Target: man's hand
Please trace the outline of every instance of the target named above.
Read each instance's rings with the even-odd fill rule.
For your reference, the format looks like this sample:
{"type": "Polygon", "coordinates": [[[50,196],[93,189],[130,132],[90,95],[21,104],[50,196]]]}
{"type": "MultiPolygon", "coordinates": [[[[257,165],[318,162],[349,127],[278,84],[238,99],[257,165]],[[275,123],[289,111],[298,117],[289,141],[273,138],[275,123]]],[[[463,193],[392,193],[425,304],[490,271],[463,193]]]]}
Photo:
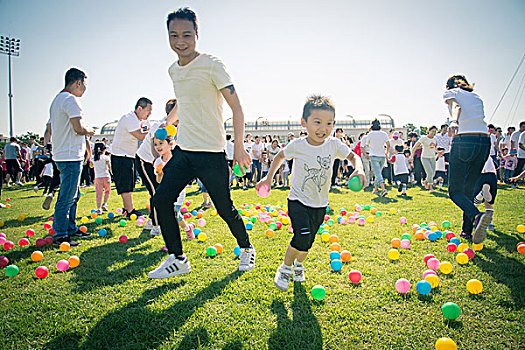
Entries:
{"type": "Polygon", "coordinates": [[[251,158],[249,154],[245,151],[244,146],[241,142],[238,147],[236,143],[234,149],[234,165],[238,163],[244,176],[245,172],[244,168],[249,169],[250,167],[251,162],[251,158]]]}
{"type": "Polygon", "coordinates": [[[355,176],[358,176],[360,180],[360,185],[364,187],[368,186],[367,185],[366,181],[366,177],[364,171],[360,169],[356,169],[350,176],[349,178],[351,178],[355,176]]]}

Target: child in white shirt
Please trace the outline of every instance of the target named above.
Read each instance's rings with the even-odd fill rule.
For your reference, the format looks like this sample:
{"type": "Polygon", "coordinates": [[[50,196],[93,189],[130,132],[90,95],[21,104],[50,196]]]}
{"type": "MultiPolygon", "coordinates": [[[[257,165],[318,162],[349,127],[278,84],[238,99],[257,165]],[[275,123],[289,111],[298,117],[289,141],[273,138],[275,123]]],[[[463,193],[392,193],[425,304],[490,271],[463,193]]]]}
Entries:
{"type": "Polygon", "coordinates": [[[434,178],[434,185],[439,185],[439,190],[442,190],[442,188],[444,181],[446,177],[446,167],[448,164],[445,159],[444,151],[445,151],[443,147],[438,147],[437,149],[436,164],[436,170],[434,178]]]}
{"type": "Polygon", "coordinates": [[[394,169],[394,180],[398,187],[398,192],[401,192],[401,196],[407,196],[406,192],[408,181],[409,173],[409,169],[407,165],[408,164],[408,160],[403,153],[404,149],[403,145],[396,145],[395,148],[396,153],[392,156],[390,160],[393,165],[394,169]]]}
{"type": "Polygon", "coordinates": [[[110,179],[111,170],[110,157],[104,154],[106,150],[106,146],[101,142],[97,142],[94,147],[94,151],[93,160],[95,177],[94,181],[96,194],[97,214],[101,215],[103,211],[108,211],[108,206],[107,204],[111,189],[111,177],[110,179]],[[104,195],[104,201],[101,200],[104,195]]]}
{"type": "Polygon", "coordinates": [[[44,189],[42,196],[46,196],[49,191],[50,186],[53,176],[53,166],[51,158],[49,158],[46,162],[42,171],[40,175],[42,179],[42,185],[44,189]]]}

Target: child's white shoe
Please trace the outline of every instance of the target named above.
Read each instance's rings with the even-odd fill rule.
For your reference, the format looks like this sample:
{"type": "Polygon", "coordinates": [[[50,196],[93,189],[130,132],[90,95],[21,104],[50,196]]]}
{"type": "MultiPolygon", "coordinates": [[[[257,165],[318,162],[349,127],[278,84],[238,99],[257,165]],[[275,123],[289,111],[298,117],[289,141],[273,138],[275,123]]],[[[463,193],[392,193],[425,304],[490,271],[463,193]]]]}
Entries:
{"type": "Polygon", "coordinates": [[[153,226],[153,227],[150,232],[151,235],[154,236],[158,236],[162,234],[162,232],[160,226],[153,226]]]}
{"type": "Polygon", "coordinates": [[[293,272],[291,267],[288,267],[283,264],[277,269],[276,274],[274,279],[274,283],[277,288],[283,291],[287,291],[288,289],[289,283],[293,272]]]}
{"type": "Polygon", "coordinates": [[[255,265],[255,261],[256,253],[254,246],[250,248],[241,248],[239,271],[248,271],[253,269],[255,265]]]}
{"type": "Polygon", "coordinates": [[[299,282],[301,283],[305,281],[305,269],[303,265],[301,264],[297,264],[296,262],[293,267],[293,281],[295,282],[299,282]]]}
{"type": "Polygon", "coordinates": [[[144,226],[144,229],[149,230],[153,229],[153,226],[152,221],[153,220],[149,219],[148,220],[144,226]]]}
{"type": "Polygon", "coordinates": [[[176,258],[174,254],[170,254],[156,269],[148,273],[148,277],[154,279],[163,279],[190,272],[191,268],[190,263],[185,255],[182,259],[176,258]]]}

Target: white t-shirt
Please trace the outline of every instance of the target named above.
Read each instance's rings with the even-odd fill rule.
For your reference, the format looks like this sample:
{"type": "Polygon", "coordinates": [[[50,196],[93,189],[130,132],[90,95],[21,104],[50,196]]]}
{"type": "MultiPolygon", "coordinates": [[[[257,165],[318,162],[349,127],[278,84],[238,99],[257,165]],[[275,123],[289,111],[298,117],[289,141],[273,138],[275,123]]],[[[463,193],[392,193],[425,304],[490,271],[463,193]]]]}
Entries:
{"type": "Polygon", "coordinates": [[[94,164],[94,168],[95,178],[110,177],[109,168],[107,162],[110,162],[110,157],[106,155],[102,154],[101,154],[99,160],[93,162],[94,164]]]}
{"type": "MultiPolygon", "coordinates": [[[[252,154],[251,152],[253,144],[252,142],[244,142],[244,147],[246,152],[250,155],[250,159],[254,160],[253,159],[252,154]]],[[[249,170],[251,171],[250,168],[249,170]]]]}
{"type": "Polygon", "coordinates": [[[33,160],[34,158],[34,153],[35,151],[38,147],[34,144],[33,143],[30,147],[30,159],[33,160]]]}
{"type": "Polygon", "coordinates": [[[234,143],[228,140],[226,142],[226,152],[227,160],[233,160],[234,158],[234,143]]]}
{"type": "Polygon", "coordinates": [[[83,161],[86,149],[85,135],[78,135],[74,130],[70,120],[72,118],[82,118],[82,109],[79,101],[77,97],[66,91],[61,91],[55,98],[51,104],[50,109],[50,118],[47,124],[51,123],[51,142],[53,146],[53,160],[58,161],[83,161]]]}
{"type": "Polygon", "coordinates": [[[369,133],[363,140],[365,140],[366,144],[369,148],[369,156],[380,156],[385,157],[385,151],[386,143],[389,139],[387,133],[383,131],[379,130],[374,130],[369,133]]]}
{"type": "Polygon", "coordinates": [[[518,158],[525,158],[525,150],[521,149],[521,147],[519,147],[520,144],[524,146],[525,148],[525,132],[522,132],[520,136],[518,146],[517,144],[518,154],[518,158]]]}
{"type": "Polygon", "coordinates": [[[252,158],[252,160],[257,160],[261,157],[261,153],[263,150],[263,144],[261,143],[258,144],[254,142],[251,146],[251,150],[250,154],[252,158]],[[255,156],[254,154],[255,152],[255,156]]]}
{"type": "Polygon", "coordinates": [[[405,141],[400,138],[396,139],[391,138],[393,139],[389,139],[390,146],[389,153],[389,157],[390,157],[395,154],[396,154],[395,146],[403,146],[405,141]]]}
{"type": "Polygon", "coordinates": [[[490,154],[491,156],[496,155],[496,148],[495,144],[497,143],[497,138],[495,134],[490,134],[490,144],[491,142],[490,154]]]}
{"type": "Polygon", "coordinates": [[[50,162],[46,164],[45,163],[43,174],[43,176],[46,176],[53,177],[53,166],[51,162],[50,162]]]}
{"type": "Polygon", "coordinates": [[[393,164],[394,170],[394,175],[406,174],[410,173],[409,172],[407,164],[407,159],[403,153],[396,153],[394,156],[393,164]]]}
{"type": "Polygon", "coordinates": [[[155,160],[155,156],[153,152],[154,144],[154,137],[156,131],[159,127],[165,120],[164,118],[162,121],[155,123],[151,126],[150,130],[137,150],[136,155],[140,157],[145,162],[153,164],[155,160]]]}
{"type": "Polygon", "coordinates": [[[223,152],[225,148],[225,133],[222,114],[223,97],[220,90],[233,84],[231,79],[224,65],[219,59],[208,54],[200,54],[186,66],[180,66],[177,61],[169,67],[169,74],[173,82],[174,90],[178,106],[178,115],[180,122],[178,130],[178,145],[181,149],[192,151],[223,152]]]}
{"type": "Polygon", "coordinates": [[[419,142],[421,143],[422,147],[422,151],[421,158],[434,158],[435,156],[436,144],[436,139],[435,137],[431,138],[425,135],[420,138],[419,142]]]}
{"type": "Polygon", "coordinates": [[[494,162],[493,161],[491,157],[489,156],[486,162],[482,171],[482,173],[492,173],[497,174],[497,173],[494,162]]]}
{"type": "Polygon", "coordinates": [[[112,155],[134,158],[138,149],[138,139],[130,133],[141,129],[140,121],[134,111],[133,111],[121,117],[116,127],[112,144],[112,155]]]}
{"type": "Polygon", "coordinates": [[[439,171],[446,172],[446,166],[445,157],[443,156],[439,156],[436,161],[436,171],[439,171]]]}
{"type": "MultiPolygon", "coordinates": [[[[513,133],[511,137],[511,140],[514,144],[514,149],[518,149],[519,147],[518,143],[521,135],[521,132],[518,130],[513,133]]],[[[509,151],[511,148],[512,147],[509,147],[509,151]]]]}
{"type": "Polygon", "coordinates": [[[274,150],[271,146],[268,148],[268,152],[270,161],[273,161],[274,157],[280,152],[281,149],[278,145],[274,150]]]}
{"type": "Polygon", "coordinates": [[[488,129],[484,119],[484,109],[483,102],[477,93],[467,91],[460,88],[453,88],[455,89],[446,90],[443,96],[445,102],[450,99],[456,99],[456,100],[461,108],[461,110],[458,122],[458,134],[469,133],[481,133],[488,134],[488,129]]]}
{"type": "Polygon", "coordinates": [[[508,135],[508,134],[504,137],[500,144],[501,148],[507,148],[510,152],[511,146],[511,139],[514,134],[514,132],[512,135],[508,135]]]}
{"type": "Polygon", "coordinates": [[[438,133],[435,135],[436,143],[436,147],[440,147],[444,148],[444,153],[448,153],[450,152],[451,140],[450,135],[449,137],[447,133],[444,135],[440,134],[442,133],[438,133]]]}
{"type": "Polygon", "coordinates": [[[343,143],[339,139],[332,137],[328,137],[321,145],[317,146],[310,145],[307,141],[305,136],[290,142],[283,150],[286,159],[294,159],[293,164],[290,191],[288,197],[291,200],[298,200],[303,204],[310,207],[324,207],[328,205],[330,182],[334,160],[346,158],[351,152],[350,148],[343,143]]]}

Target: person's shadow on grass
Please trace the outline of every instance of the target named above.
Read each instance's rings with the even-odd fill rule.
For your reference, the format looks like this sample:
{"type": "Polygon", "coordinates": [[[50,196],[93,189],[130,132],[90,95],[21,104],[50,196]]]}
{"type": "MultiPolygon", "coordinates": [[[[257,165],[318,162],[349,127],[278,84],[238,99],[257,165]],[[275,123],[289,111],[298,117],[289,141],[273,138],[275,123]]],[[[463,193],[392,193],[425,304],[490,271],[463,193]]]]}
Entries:
{"type": "Polygon", "coordinates": [[[323,339],[321,330],[317,319],[314,315],[311,308],[311,303],[306,293],[304,286],[300,283],[294,283],[294,299],[291,306],[293,312],[292,319],[288,318],[287,311],[282,301],[274,300],[271,306],[272,312],[277,315],[277,327],[268,339],[268,349],[323,349],[323,339]]]}
{"type": "MultiPolygon", "coordinates": [[[[45,349],[148,349],[157,348],[166,340],[185,325],[194,312],[209,301],[221,294],[228,285],[242,276],[243,272],[235,271],[222,279],[211,283],[206,287],[197,292],[192,298],[179,301],[172,304],[168,307],[157,310],[149,305],[160,296],[184,285],[184,280],[174,283],[165,284],[145,291],[136,301],[127,304],[123,307],[110,311],[90,330],[82,342],[82,334],[70,332],[59,335],[44,346],[45,349]]],[[[197,329],[183,338],[179,348],[194,349],[209,341],[206,329],[197,329]]]]}

